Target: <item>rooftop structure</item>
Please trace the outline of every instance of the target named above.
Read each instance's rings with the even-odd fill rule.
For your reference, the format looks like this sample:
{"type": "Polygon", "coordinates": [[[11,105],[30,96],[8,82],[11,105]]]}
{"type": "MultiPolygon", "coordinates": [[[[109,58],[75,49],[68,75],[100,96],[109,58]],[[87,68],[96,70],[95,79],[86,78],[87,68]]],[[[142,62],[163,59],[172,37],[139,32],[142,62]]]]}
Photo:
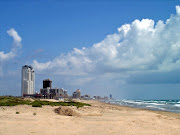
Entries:
{"type": "Polygon", "coordinates": [[[48,88],[48,86],[51,90],[52,86],[52,81],[50,79],[46,79],[44,80],[43,81],[43,88],[48,88]]]}

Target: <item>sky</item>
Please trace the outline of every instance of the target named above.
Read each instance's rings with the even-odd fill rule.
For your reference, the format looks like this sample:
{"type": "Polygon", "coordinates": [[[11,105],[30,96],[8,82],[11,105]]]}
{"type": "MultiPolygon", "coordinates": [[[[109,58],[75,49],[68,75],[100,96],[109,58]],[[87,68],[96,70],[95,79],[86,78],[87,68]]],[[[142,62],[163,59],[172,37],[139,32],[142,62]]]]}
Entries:
{"type": "Polygon", "coordinates": [[[21,92],[21,69],[24,64],[32,65],[35,71],[35,88],[37,92],[42,86],[42,81],[47,78],[51,79],[53,88],[65,88],[70,96],[75,89],[81,89],[82,94],[109,96],[111,93],[115,99],[180,99],[180,80],[179,76],[180,72],[180,11],[179,0],[108,0],[51,0],[29,0],[25,1],[21,0],[0,0],[0,95],[10,95],[19,96],[21,92]]]}

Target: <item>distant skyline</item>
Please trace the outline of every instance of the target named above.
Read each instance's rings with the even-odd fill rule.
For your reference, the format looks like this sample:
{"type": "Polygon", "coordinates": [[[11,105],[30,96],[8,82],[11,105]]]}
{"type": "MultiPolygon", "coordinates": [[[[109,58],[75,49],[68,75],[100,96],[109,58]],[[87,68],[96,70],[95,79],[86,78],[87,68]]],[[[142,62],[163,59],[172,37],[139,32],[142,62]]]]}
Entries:
{"type": "Polygon", "coordinates": [[[86,0],[84,1],[80,0],[74,1],[70,0],[66,0],[25,1],[18,0],[16,1],[6,1],[0,1],[0,83],[0,95],[21,95],[21,67],[26,64],[33,66],[36,74],[35,90],[38,91],[43,87],[42,81],[48,78],[52,80],[52,87],[57,87],[67,89],[70,94],[77,89],[81,89],[82,94],[109,96],[111,93],[114,98],[121,99],[180,99],[180,79],[179,75],[180,71],[180,11],[179,0],[157,0],[147,1],[139,0],[135,1],[131,0],[100,0],[94,1],[86,0]]]}

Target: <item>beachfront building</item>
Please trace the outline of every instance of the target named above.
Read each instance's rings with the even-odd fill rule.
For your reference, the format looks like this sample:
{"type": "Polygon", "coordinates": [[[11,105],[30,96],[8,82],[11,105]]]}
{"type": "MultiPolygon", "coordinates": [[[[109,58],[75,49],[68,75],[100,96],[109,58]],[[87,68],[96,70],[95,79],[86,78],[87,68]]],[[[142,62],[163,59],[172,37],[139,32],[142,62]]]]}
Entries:
{"type": "Polygon", "coordinates": [[[64,89],[62,87],[60,90],[60,97],[64,97],[64,89]]]}
{"type": "Polygon", "coordinates": [[[72,98],[77,98],[77,93],[75,92],[73,92],[72,98]]]}
{"type": "Polygon", "coordinates": [[[43,98],[50,99],[55,99],[56,97],[60,97],[60,89],[56,88],[54,89],[50,89],[49,87],[47,88],[40,89],[40,93],[41,93],[43,98]]]}
{"type": "Polygon", "coordinates": [[[44,80],[43,81],[43,87],[44,88],[40,89],[40,94],[42,94],[43,98],[50,99],[61,99],[68,98],[67,90],[65,91],[62,87],[61,89],[57,88],[52,88],[52,81],[50,79],[46,79],[44,80]]]}
{"type": "Polygon", "coordinates": [[[75,98],[79,98],[80,100],[81,96],[81,92],[78,88],[75,92],[74,91],[72,97],[75,98]]]}
{"type": "Polygon", "coordinates": [[[25,93],[27,95],[30,94],[34,94],[35,90],[35,73],[32,66],[24,65],[26,66],[22,66],[22,82],[21,93],[22,97],[25,93]]]}
{"type": "Polygon", "coordinates": [[[64,98],[68,98],[67,90],[64,90],[64,98]]]}
{"type": "Polygon", "coordinates": [[[112,99],[112,94],[110,94],[110,99],[112,99]]]}
{"type": "Polygon", "coordinates": [[[81,98],[81,92],[78,88],[76,92],[77,94],[77,98],[81,98]]]}

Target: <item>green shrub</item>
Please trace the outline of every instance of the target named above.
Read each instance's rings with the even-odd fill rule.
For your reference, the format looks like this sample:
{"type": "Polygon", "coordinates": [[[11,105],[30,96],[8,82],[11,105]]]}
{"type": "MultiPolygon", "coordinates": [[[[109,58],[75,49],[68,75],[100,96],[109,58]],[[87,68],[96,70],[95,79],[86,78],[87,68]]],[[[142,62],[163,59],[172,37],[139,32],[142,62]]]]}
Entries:
{"type": "Polygon", "coordinates": [[[42,107],[42,105],[38,102],[33,102],[32,105],[32,107],[42,107]]]}
{"type": "Polygon", "coordinates": [[[16,114],[19,114],[19,112],[16,112],[16,114]]]}

